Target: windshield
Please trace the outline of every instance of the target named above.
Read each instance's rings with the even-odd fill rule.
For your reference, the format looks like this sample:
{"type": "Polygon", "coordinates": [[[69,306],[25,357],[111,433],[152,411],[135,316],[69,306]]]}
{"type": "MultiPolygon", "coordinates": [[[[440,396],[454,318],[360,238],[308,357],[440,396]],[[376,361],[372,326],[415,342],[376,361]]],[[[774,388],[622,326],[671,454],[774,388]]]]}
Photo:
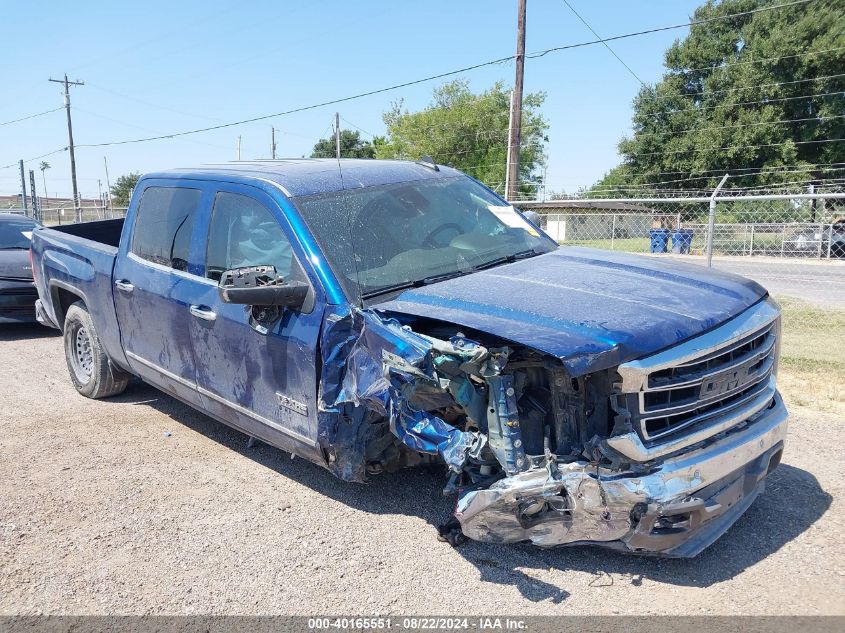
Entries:
{"type": "Polygon", "coordinates": [[[394,289],[438,281],[444,278],[554,250],[557,244],[539,232],[512,207],[469,177],[424,180],[335,192],[293,199],[347,292],[355,299],[367,299],[394,289]]]}
{"type": "Polygon", "coordinates": [[[29,220],[22,218],[20,220],[16,219],[8,220],[0,220],[0,250],[22,249],[29,250],[32,232],[37,225],[29,220]]]}

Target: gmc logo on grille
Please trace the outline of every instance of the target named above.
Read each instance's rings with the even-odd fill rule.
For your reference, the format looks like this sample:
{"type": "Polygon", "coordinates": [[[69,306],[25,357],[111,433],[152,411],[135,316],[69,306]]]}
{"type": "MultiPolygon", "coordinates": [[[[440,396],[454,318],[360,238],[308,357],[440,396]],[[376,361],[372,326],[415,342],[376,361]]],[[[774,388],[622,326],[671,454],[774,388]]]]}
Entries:
{"type": "Polygon", "coordinates": [[[747,369],[738,369],[705,380],[702,384],[700,398],[708,398],[730,392],[738,388],[748,378],[747,369]]]}

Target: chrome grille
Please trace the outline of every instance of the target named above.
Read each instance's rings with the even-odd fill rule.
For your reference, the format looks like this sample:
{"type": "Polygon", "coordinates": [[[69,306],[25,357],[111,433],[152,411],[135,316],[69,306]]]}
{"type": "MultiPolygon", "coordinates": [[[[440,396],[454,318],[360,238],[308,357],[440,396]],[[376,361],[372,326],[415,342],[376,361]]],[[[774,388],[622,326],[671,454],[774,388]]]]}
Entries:
{"type": "Polygon", "coordinates": [[[623,379],[621,391],[616,397],[616,410],[628,415],[633,428],[646,445],[658,444],[665,439],[679,437],[685,432],[710,426],[721,427],[720,422],[735,417],[738,411],[757,410],[769,404],[775,392],[774,377],[778,351],[779,313],[772,302],[764,302],[715,330],[646,359],[620,365],[619,372],[623,379]]]}

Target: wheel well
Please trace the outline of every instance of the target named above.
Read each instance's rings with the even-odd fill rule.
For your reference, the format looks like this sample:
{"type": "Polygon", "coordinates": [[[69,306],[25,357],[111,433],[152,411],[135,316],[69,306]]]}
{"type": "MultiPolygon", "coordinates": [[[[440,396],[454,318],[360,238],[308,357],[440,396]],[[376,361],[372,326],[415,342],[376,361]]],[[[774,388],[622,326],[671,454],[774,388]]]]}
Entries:
{"type": "Polygon", "coordinates": [[[63,328],[66,313],[70,306],[77,301],[81,300],[84,298],[76,293],[65,288],[54,286],[52,290],[53,301],[53,305],[56,311],[56,317],[58,321],[57,325],[63,328]]]}

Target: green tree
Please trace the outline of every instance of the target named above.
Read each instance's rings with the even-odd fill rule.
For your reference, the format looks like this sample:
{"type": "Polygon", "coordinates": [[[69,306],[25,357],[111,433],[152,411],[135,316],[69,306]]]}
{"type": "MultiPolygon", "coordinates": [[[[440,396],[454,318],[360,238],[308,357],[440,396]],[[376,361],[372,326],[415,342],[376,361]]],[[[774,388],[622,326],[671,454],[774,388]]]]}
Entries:
{"type": "MultiPolygon", "coordinates": [[[[596,188],[611,188],[627,184],[654,184],[655,188],[696,189],[713,187],[721,173],[731,172],[730,186],[763,185],[828,177],[833,173],[822,165],[845,161],[845,143],[818,142],[845,137],[845,98],[841,79],[821,79],[843,72],[845,40],[841,0],[821,0],[697,25],[685,39],[676,41],[665,54],[666,73],[657,85],[643,87],[634,101],[633,136],[620,140],[619,149],[624,161],[597,183],[596,188]],[[758,175],[741,175],[761,168],[767,173],[758,175]]],[[[775,4],[778,0],[709,0],[693,14],[697,21],[775,4]]]]}
{"type": "Polygon", "coordinates": [[[133,172],[128,174],[120,176],[111,188],[111,192],[112,204],[116,207],[124,207],[128,206],[132,192],[141,176],[140,172],[133,172]]]}
{"type": "MultiPolygon", "coordinates": [[[[462,170],[501,192],[504,184],[506,165],[510,99],[510,91],[500,82],[480,94],[472,94],[466,81],[457,80],[435,88],[432,102],[423,110],[411,113],[403,109],[402,102],[396,103],[383,117],[388,134],[384,142],[376,145],[376,157],[381,158],[395,158],[415,160],[427,155],[437,162],[462,170]]],[[[529,182],[540,183],[541,169],[545,162],[544,146],[548,124],[539,111],[545,99],[545,93],[530,93],[523,98],[522,141],[519,170],[520,190],[533,194],[537,187],[529,182]]]]}
{"type": "MultiPolygon", "coordinates": [[[[375,158],[375,149],[373,143],[361,139],[358,131],[341,129],[340,135],[341,157],[346,158],[375,158]]],[[[315,144],[310,158],[332,158],[336,157],[336,140],[334,134],[330,137],[321,139],[315,144]]]]}

